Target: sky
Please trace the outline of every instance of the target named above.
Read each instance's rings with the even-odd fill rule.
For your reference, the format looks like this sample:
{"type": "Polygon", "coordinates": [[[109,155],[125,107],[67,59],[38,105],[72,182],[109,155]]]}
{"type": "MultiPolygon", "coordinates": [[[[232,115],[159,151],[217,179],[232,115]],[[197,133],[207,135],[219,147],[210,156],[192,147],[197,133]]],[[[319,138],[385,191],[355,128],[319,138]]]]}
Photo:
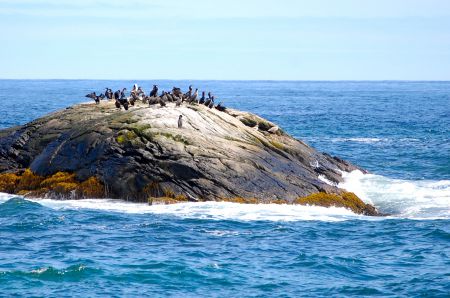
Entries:
{"type": "Polygon", "coordinates": [[[131,0],[127,1],[111,0],[0,0],[0,79],[181,79],[230,80],[450,80],[450,0],[261,0],[131,0]]]}

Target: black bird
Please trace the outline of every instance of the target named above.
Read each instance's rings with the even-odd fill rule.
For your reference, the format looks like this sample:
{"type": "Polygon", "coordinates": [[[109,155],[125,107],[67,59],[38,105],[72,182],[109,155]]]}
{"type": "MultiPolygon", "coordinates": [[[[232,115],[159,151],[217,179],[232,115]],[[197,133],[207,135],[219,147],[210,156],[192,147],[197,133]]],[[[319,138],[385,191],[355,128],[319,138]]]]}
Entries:
{"type": "Polygon", "coordinates": [[[180,115],[178,121],[178,128],[182,128],[182,115],[180,115]]]}
{"type": "Polygon", "coordinates": [[[198,89],[195,89],[195,91],[193,95],[191,96],[189,100],[190,100],[190,103],[195,103],[196,99],[197,101],[198,93],[198,89]]]}
{"type": "Polygon", "coordinates": [[[202,92],[202,97],[200,99],[199,104],[204,104],[205,102],[205,91],[202,92]]]}
{"type": "Polygon", "coordinates": [[[142,95],[143,98],[145,95],[145,93],[142,88],[143,87],[138,87],[138,89],[136,93],[137,96],[142,95]]]}
{"type": "Polygon", "coordinates": [[[111,89],[107,88],[105,88],[105,96],[108,100],[112,99],[113,95],[113,93],[111,89]]]}
{"type": "Polygon", "coordinates": [[[171,95],[170,92],[167,92],[166,95],[169,102],[173,102],[174,100],[172,93],[171,95]]]}
{"type": "Polygon", "coordinates": [[[130,103],[133,107],[135,103],[139,98],[137,94],[138,93],[132,92],[131,95],[130,103]]]}
{"type": "Polygon", "coordinates": [[[219,103],[215,108],[220,111],[224,112],[226,109],[226,107],[224,106],[222,106],[222,102],[219,102],[219,103]]]}
{"type": "Polygon", "coordinates": [[[99,104],[101,99],[102,100],[103,100],[105,96],[104,94],[100,94],[99,96],[96,96],[94,100],[95,100],[96,104],[99,104]]]}
{"type": "Polygon", "coordinates": [[[211,99],[212,97],[211,92],[208,92],[208,99],[211,99]]]}
{"type": "Polygon", "coordinates": [[[176,102],[176,107],[180,106],[182,102],[182,96],[180,93],[180,95],[176,102]]]}
{"type": "Polygon", "coordinates": [[[162,90],[161,99],[162,100],[165,102],[169,101],[168,100],[167,92],[163,91],[162,90]]]}
{"type": "Polygon", "coordinates": [[[211,99],[211,101],[208,107],[209,107],[211,110],[214,105],[214,99],[211,99]]]}
{"type": "Polygon", "coordinates": [[[204,103],[205,106],[209,106],[209,105],[213,99],[212,98],[208,98],[204,103]]]}
{"type": "Polygon", "coordinates": [[[158,88],[157,85],[153,85],[153,88],[149,95],[151,97],[156,97],[158,92],[158,88]]]}
{"type": "Polygon", "coordinates": [[[95,99],[96,95],[96,92],[91,92],[93,93],[90,93],[84,96],[92,99],[95,99]]]}
{"type": "Polygon", "coordinates": [[[119,100],[121,96],[121,91],[120,90],[116,90],[118,91],[114,92],[114,99],[119,100]]]}
{"type": "Polygon", "coordinates": [[[189,89],[184,95],[185,98],[190,99],[190,98],[192,94],[192,85],[189,85],[189,89]]]}
{"type": "Polygon", "coordinates": [[[126,96],[125,91],[128,89],[124,88],[123,88],[120,94],[120,99],[123,100],[125,99],[126,101],[126,96]]]}

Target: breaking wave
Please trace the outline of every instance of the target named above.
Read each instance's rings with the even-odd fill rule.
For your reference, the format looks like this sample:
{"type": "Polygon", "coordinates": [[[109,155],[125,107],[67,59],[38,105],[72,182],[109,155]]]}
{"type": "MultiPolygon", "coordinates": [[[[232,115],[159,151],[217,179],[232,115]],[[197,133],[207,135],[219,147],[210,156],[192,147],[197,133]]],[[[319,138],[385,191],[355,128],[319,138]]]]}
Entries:
{"type": "Polygon", "coordinates": [[[364,174],[360,171],[354,171],[350,173],[343,173],[345,182],[338,185],[339,187],[344,188],[355,193],[366,202],[374,205],[381,211],[397,217],[417,219],[446,219],[450,218],[450,180],[404,180],[388,178],[380,175],[370,174],[364,174]]]}
{"type": "MultiPolygon", "coordinates": [[[[222,220],[256,221],[260,220],[273,221],[296,221],[305,220],[338,221],[353,219],[374,219],[364,216],[355,214],[344,208],[328,208],[313,206],[266,204],[243,204],[223,202],[182,203],[170,205],[156,205],[150,206],[143,203],[136,203],[118,200],[104,199],[66,200],[36,199],[27,199],[27,200],[55,210],[81,209],[141,214],[163,214],[186,218],[222,220]]],[[[355,193],[363,200],[376,206],[381,212],[389,214],[389,218],[432,219],[450,219],[450,180],[433,181],[429,180],[422,180],[418,181],[393,179],[378,175],[370,174],[364,174],[358,170],[350,173],[343,173],[344,179],[338,186],[355,193]]],[[[18,196],[0,193],[0,204],[18,196]]]]}

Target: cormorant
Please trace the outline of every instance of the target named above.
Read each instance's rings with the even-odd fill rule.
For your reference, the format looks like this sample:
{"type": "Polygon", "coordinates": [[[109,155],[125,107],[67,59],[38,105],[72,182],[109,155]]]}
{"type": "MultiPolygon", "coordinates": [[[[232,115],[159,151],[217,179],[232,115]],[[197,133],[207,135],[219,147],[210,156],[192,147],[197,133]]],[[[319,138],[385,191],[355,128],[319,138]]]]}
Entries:
{"type": "Polygon", "coordinates": [[[156,97],[158,92],[158,88],[157,85],[153,85],[153,87],[152,91],[151,91],[149,96],[152,97],[156,97]]]}
{"type": "Polygon", "coordinates": [[[177,99],[176,103],[176,107],[180,106],[182,102],[182,97],[180,93],[180,97],[177,99]]]}
{"type": "Polygon", "coordinates": [[[204,104],[205,100],[205,91],[202,92],[202,97],[200,99],[199,104],[204,104]]]}
{"type": "Polygon", "coordinates": [[[215,108],[220,111],[224,112],[226,109],[226,107],[221,105],[222,103],[223,102],[219,102],[219,103],[215,108]]]}
{"type": "Polygon", "coordinates": [[[196,88],[194,93],[190,98],[190,103],[194,103],[196,100],[198,96],[198,88],[197,90],[196,88]]]}
{"type": "Polygon", "coordinates": [[[211,110],[214,105],[214,99],[211,99],[211,101],[208,107],[209,107],[211,110]]]}
{"type": "Polygon", "coordinates": [[[173,102],[174,100],[173,96],[169,91],[168,93],[167,91],[166,96],[169,102],[173,102]]]}
{"type": "Polygon", "coordinates": [[[178,128],[182,128],[182,115],[180,115],[178,119],[178,128]]]}
{"type": "Polygon", "coordinates": [[[190,99],[192,94],[192,85],[189,85],[189,89],[184,95],[185,98],[190,99]]]}
{"type": "Polygon", "coordinates": [[[211,104],[212,98],[208,98],[204,103],[205,106],[209,106],[210,102],[211,104]]]}

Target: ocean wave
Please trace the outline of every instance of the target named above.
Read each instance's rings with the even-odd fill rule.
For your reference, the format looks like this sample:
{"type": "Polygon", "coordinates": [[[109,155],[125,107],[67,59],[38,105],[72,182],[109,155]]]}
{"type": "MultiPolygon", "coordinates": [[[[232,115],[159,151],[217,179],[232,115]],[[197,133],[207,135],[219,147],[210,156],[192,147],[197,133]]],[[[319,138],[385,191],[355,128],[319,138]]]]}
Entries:
{"type": "Polygon", "coordinates": [[[389,140],[385,138],[379,138],[361,137],[354,137],[352,138],[334,138],[330,141],[335,142],[349,142],[366,143],[368,144],[381,142],[389,140]]]}
{"type": "Polygon", "coordinates": [[[14,279],[23,277],[33,279],[58,281],[59,280],[69,280],[76,281],[85,278],[91,278],[93,274],[97,274],[101,272],[99,269],[89,268],[82,264],[76,264],[62,269],[58,269],[50,266],[48,267],[42,267],[34,269],[27,271],[18,270],[10,271],[0,271],[0,275],[4,279],[9,277],[14,279]]]}
{"type": "MultiPolygon", "coordinates": [[[[25,199],[28,201],[33,202],[54,210],[94,210],[138,214],[148,214],[171,215],[183,218],[219,220],[256,221],[305,221],[309,220],[326,221],[342,221],[347,220],[368,218],[362,215],[358,215],[347,209],[334,207],[329,208],[314,206],[267,204],[244,204],[225,202],[215,202],[183,203],[168,205],[150,205],[142,203],[137,203],[108,199],[59,200],[43,199],[25,199]]],[[[1,194],[0,200],[10,199],[17,196],[1,194]]]]}
{"type": "Polygon", "coordinates": [[[350,173],[343,173],[344,178],[344,182],[339,184],[339,187],[344,188],[355,193],[366,202],[375,205],[380,211],[391,214],[396,217],[416,219],[446,219],[450,218],[450,180],[404,180],[388,178],[380,175],[368,174],[364,174],[360,171],[354,171],[350,173]]]}
{"type": "MultiPolygon", "coordinates": [[[[408,137],[400,138],[389,138],[367,137],[354,137],[344,138],[340,137],[334,138],[330,138],[326,137],[325,140],[330,141],[334,143],[340,143],[351,142],[355,143],[372,144],[402,144],[404,145],[413,143],[422,142],[422,140],[415,138],[408,137]]],[[[322,140],[323,142],[323,139],[318,139],[322,140]]]]}

